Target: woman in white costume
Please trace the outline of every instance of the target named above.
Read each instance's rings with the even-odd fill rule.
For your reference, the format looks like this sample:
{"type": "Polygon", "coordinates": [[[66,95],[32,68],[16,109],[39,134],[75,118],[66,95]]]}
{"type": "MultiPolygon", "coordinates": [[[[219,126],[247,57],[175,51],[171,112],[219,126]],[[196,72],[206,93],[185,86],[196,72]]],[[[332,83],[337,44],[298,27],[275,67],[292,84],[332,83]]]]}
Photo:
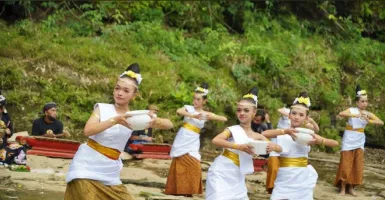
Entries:
{"type": "MultiPolygon", "coordinates": [[[[308,153],[310,149],[309,145],[297,143],[298,142],[292,141],[296,138],[295,133],[297,132],[295,128],[304,126],[304,121],[308,119],[308,116],[310,104],[310,100],[306,92],[302,92],[296,99],[291,107],[289,118],[291,122],[291,128],[284,129],[268,130],[262,133],[268,138],[277,138],[277,144],[282,147],[282,152],[280,152],[279,164],[280,165],[276,179],[274,183],[274,187],[271,198],[273,200],[280,200],[284,199],[293,200],[313,200],[313,190],[317,181],[318,175],[312,166],[307,164],[308,153]]],[[[338,146],[338,142],[334,140],[324,138],[316,134],[312,134],[313,140],[308,143],[311,144],[317,144],[331,146],[338,146]]]]}
{"type": "MultiPolygon", "coordinates": [[[[206,184],[206,200],[248,200],[247,189],[245,183],[245,175],[250,174],[254,172],[252,157],[252,146],[246,144],[251,140],[267,140],[263,135],[253,132],[251,128],[251,122],[256,113],[258,88],[254,88],[238,102],[236,115],[241,124],[229,127],[223,132],[216,136],[213,140],[213,144],[224,148],[223,153],[215,159],[214,163],[209,167],[206,184]]],[[[277,145],[269,142],[266,151],[269,152],[273,150],[280,152],[281,148],[277,145]]]]}
{"type": "MultiPolygon", "coordinates": [[[[274,183],[278,172],[279,166],[279,153],[273,151],[269,153],[268,164],[268,169],[266,175],[266,190],[270,195],[272,192],[274,187],[274,183]]],[[[278,122],[277,127],[279,129],[284,129],[289,128],[291,127],[291,123],[289,118],[290,110],[289,108],[284,107],[277,110],[281,114],[281,116],[278,122]]],[[[311,129],[317,133],[319,130],[319,128],[317,124],[312,118],[308,116],[308,119],[304,121],[304,125],[303,126],[309,129],[311,129]]],[[[271,142],[276,143],[278,143],[277,142],[276,138],[271,138],[271,142]]]]}
{"type": "Polygon", "coordinates": [[[349,118],[348,123],[342,139],[342,144],[340,161],[335,182],[335,186],[340,187],[340,194],[345,196],[346,189],[348,189],[348,193],[354,196],[357,196],[353,190],[354,186],[362,184],[363,180],[364,157],[364,153],[365,135],[364,130],[367,124],[384,125],[383,121],[376,116],[372,113],[366,111],[368,104],[368,99],[366,91],[361,89],[359,85],[356,88],[356,101],[357,107],[353,107],[339,113],[339,116],[349,118]]]}
{"type": "Polygon", "coordinates": [[[208,84],[204,83],[201,87],[197,87],[194,93],[193,106],[187,105],[177,110],[178,115],[184,116],[184,124],[179,130],[173,143],[170,155],[173,159],[170,168],[165,190],[165,194],[191,196],[194,194],[202,194],[202,176],[200,163],[201,157],[199,153],[200,143],[200,131],[204,126],[205,122],[208,120],[227,121],[226,117],[217,115],[213,113],[205,111],[203,108],[207,101],[208,89],[208,84]]]}
{"type": "MultiPolygon", "coordinates": [[[[119,157],[131,135],[130,125],[125,118],[131,117],[125,113],[129,110],[129,103],[137,94],[139,85],[142,79],[139,73],[139,65],[135,63],[129,66],[125,72],[120,75],[113,92],[114,104],[108,104],[100,103],[96,104],[93,112],[86,124],[84,130],[84,135],[89,137],[88,142],[80,146],[73,159],[66,177],[67,186],[64,199],[67,200],[98,200],[102,199],[117,200],[126,200],[133,199],[125,187],[120,180],[120,172],[123,165],[119,157]]],[[[153,118],[150,126],[154,128],[163,128],[162,119],[153,118]]]]}

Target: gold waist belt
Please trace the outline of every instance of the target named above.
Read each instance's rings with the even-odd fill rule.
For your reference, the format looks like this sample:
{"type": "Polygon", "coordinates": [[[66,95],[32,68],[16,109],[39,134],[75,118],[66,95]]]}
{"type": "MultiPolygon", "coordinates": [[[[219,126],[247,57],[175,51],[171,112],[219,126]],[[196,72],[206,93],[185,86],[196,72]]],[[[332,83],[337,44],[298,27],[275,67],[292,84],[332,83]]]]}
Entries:
{"type": "Polygon", "coordinates": [[[234,164],[239,167],[240,165],[239,155],[227,149],[226,148],[222,154],[222,156],[226,157],[233,161],[234,164]]]}
{"type": "Polygon", "coordinates": [[[198,134],[200,134],[200,128],[197,127],[193,125],[186,122],[185,122],[182,127],[189,130],[194,132],[198,134]]]}
{"type": "Polygon", "coordinates": [[[116,160],[118,160],[121,152],[119,150],[107,147],[104,146],[91,139],[90,138],[87,142],[87,145],[96,151],[111,159],[116,160]]]}
{"type": "Polygon", "coordinates": [[[357,132],[364,133],[364,128],[353,129],[353,127],[349,125],[347,125],[346,128],[346,130],[356,131],[357,132]]]}
{"type": "Polygon", "coordinates": [[[308,163],[308,159],[306,157],[294,158],[280,157],[279,162],[280,163],[280,167],[307,167],[308,163]]]}

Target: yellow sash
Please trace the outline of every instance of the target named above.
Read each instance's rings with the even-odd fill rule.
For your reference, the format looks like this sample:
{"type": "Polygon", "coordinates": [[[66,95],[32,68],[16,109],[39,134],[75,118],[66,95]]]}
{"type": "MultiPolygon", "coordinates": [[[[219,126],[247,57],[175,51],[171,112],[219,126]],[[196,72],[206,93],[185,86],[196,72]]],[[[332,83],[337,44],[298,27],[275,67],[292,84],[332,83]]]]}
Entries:
{"type": "Polygon", "coordinates": [[[87,142],[87,145],[96,151],[113,160],[118,160],[121,152],[119,150],[107,147],[104,146],[91,139],[90,138],[87,142]]]}
{"type": "Polygon", "coordinates": [[[347,125],[346,128],[346,130],[356,131],[357,132],[364,133],[364,128],[353,129],[353,127],[349,125],[347,125]]]}
{"type": "Polygon", "coordinates": [[[239,155],[227,149],[226,148],[222,154],[222,156],[226,157],[233,161],[234,164],[239,167],[240,165],[239,155]]]}
{"type": "Polygon", "coordinates": [[[280,165],[280,167],[307,167],[308,163],[308,159],[305,157],[296,158],[280,157],[279,161],[280,165]]]}
{"type": "Polygon", "coordinates": [[[186,122],[185,122],[182,127],[189,130],[194,132],[198,134],[200,134],[200,128],[197,127],[193,125],[186,122]]]}

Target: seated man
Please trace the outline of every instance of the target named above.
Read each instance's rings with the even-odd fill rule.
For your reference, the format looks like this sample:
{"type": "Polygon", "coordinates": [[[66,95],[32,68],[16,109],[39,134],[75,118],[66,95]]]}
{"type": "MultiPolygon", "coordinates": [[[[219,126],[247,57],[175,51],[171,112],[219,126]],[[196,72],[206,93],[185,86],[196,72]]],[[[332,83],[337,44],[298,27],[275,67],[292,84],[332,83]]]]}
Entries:
{"type": "Polygon", "coordinates": [[[258,110],[256,115],[254,117],[251,123],[251,127],[254,132],[261,133],[266,130],[272,129],[272,123],[271,125],[269,114],[264,112],[263,110],[258,110]],[[265,122],[267,123],[264,123],[265,122]]]}
{"type": "MultiPolygon", "coordinates": [[[[152,129],[151,127],[144,130],[141,130],[133,131],[129,140],[126,145],[126,147],[125,151],[129,153],[135,153],[129,148],[129,144],[135,144],[152,143],[153,138],[152,135],[153,127],[152,129]]],[[[147,107],[147,108],[152,116],[157,117],[157,114],[159,110],[157,106],[152,104],[147,107]]],[[[167,119],[160,118],[158,119],[162,119],[163,123],[163,128],[161,129],[167,130],[165,129],[170,129],[174,126],[173,125],[171,121],[167,119]]]]}
{"type": "Polygon", "coordinates": [[[56,103],[52,102],[51,102],[44,105],[43,110],[44,116],[35,120],[34,120],[32,128],[32,135],[35,136],[52,137],[50,138],[70,137],[69,133],[63,133],[63,126],[62,122],[57,119],[57,107],[56,103]]]}

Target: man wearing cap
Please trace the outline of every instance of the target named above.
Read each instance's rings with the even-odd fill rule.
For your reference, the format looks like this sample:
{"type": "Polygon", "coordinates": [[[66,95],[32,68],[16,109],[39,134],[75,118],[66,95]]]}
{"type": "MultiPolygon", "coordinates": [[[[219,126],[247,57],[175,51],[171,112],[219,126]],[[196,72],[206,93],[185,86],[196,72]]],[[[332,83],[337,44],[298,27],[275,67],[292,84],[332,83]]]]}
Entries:
{"type": "Polygon", "coordinates": [[[48,102],[50,103],[45,104],[43,108],[43,112],[44,116],[35,120],[34,120],[32,128],[32,135],[35,136],[51,137],[52,138],[61,137],[65,137],[69,136],[69,133],[63,133],[63,126],[62,122],[57,119],[57,107],[56,103],[52,102],[48,102]]]}

